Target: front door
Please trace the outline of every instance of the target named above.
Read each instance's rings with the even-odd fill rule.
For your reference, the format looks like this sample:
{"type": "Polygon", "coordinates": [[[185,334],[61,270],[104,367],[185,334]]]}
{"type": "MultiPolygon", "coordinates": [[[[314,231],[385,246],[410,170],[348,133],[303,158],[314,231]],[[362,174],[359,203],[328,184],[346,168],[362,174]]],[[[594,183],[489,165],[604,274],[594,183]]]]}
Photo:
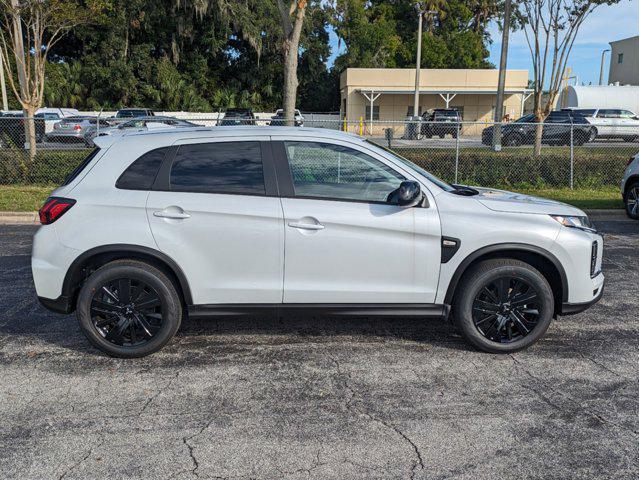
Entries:
{"type": "Polygon", "coordinates": [[[257,137],[252,139],[243,137],[241,142],[236,139],[217,139],[213,142],[180,144],[169,169],[163,167],[159,175],[165,175],[163,191],[151,191],[147,201],[147,215],[155,241],[160,249],[179,264],[189,281],[194,304],[262,304],[281,303],[282,299],[284,232],[282,210],[272,175],[267,170],[273,166],[263,160],[263,153],[270,150],[269,142],[257,137]]]}
{"type": "Polygon", "coordinates": [[[372,151],[343,142],[303,141],[276,142],[275,151],[288,159],[290,190],[282,199],[285,227],[284,303],[341,304],[434,303],[440,264],[440,228],[438,215],[434,207],[405,208],[386,203],[386,197],[407,177],[372,151]]]}

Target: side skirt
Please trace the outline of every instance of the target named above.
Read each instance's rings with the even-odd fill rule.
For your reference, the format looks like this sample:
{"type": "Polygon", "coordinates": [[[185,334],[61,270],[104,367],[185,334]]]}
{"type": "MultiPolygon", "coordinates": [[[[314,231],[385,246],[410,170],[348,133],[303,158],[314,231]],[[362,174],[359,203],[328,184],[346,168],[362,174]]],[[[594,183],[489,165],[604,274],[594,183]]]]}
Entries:
{"type": "Polygon", "coordinates": [[[189,316],[196,317],[243,316],[270,315],[299,315],[385,317],[414,317],[447,318],[450,310],[450,305],[434,304],[209,304],[205,305],[192,305],[188,307],[189,316]]]}

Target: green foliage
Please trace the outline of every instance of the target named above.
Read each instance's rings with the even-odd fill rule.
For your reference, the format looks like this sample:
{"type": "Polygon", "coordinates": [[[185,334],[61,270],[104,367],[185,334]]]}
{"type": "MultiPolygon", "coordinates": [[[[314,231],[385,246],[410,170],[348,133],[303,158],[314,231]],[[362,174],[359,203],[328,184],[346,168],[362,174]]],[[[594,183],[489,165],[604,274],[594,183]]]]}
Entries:
{"type": "MultiPolygon", "coordinates": [[[[332,10],[333,24],[338,35],[346,44],[346,52],[335,61],[338,69],[349,67],[414,67],[416,56],[417,15],[414,1],[394,2],[378,0],[337,0],[332,10]]],[[[487,68],[492,66],[486,60],[489,53],[484,45],[487,39],[486,24],[497,14],[496,1],[431,0],[424,3],[426,10],[437,12],[425,16],[421,67],[426,68],[487,68]]]]}
{"type": "MultiPolygon", "coordinates": [[[[102,7],[92,22],[75,28],[57,44],[49,54],[44,104],[92,110],[115,109],[126,106],[146,106],[159,110],[213,111],[230,107],[251,107],[255,110],[270,110],[281,107],[281,88],[283,81],[282,33],[275,0],[115,0],[105,1],[91,0],[102,7]]],[[[300,46],[298,108],[309,111],[334,111],[339,109],[339,74],[346,67],[412,67],[415,59],[416,14],[413,1],[351,0],[310,0],[300,46]],[[338,57],[333,68],[326,67],[331,51],[328,32],[332,27],[347,50],[338,57]]],[[[426,18],[423,39],[422,67],[438,68],[488,68],[486,44],[489,39],[485,27],[498,12],[499,0],[429,0],[426,8],[438,11],[437,20],[426,18]]]]}

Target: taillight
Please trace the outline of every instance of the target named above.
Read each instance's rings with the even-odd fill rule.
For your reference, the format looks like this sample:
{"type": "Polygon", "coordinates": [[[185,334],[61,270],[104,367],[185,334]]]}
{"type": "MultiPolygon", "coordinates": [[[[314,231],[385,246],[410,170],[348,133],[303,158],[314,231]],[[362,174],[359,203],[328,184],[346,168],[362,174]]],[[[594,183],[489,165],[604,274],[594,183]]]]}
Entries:
{"type": "Polygon", "coordinates": [[[46,225],[53,223],[71,208],[76,202],[77,200],[59,197],[49,197],[39,211],[39,217],[41,224],[46,225]]]}
{"type": "Polygon", "coordinates": [[[82,128],[82,126],[78,124],[76,124],[75,126],[74,124],[73,130],[78,131],[80,131],[82,128]]]}

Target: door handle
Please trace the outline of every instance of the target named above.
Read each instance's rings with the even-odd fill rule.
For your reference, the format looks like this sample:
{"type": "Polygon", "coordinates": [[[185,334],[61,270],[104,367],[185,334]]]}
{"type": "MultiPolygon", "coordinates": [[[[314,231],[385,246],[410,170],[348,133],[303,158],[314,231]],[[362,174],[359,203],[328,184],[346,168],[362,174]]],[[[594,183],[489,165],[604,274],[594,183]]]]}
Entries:
{"type": "Polygon", "coordinates": [[[325,226],[320,224],[302,223],[291,222],[287,225],[290,227],[307,230],[312,230],[316,231],[318,230],[322,230],[326,227],[325,226]]]}
{"type": "Polygon", "coordinates": [[[191,215],[185,212],[168,211],[156,211],[152,213],[156,217],[172,219],[187,219],[191,217],[191,215]]]}

